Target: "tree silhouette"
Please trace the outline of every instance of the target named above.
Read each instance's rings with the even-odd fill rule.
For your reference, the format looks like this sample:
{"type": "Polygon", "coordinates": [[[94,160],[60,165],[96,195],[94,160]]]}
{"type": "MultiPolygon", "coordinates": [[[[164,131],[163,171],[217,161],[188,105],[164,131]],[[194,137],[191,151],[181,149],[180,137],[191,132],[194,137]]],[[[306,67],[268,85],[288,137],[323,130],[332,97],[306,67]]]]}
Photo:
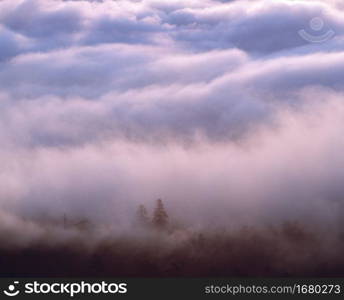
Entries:
{"type": "Polygon", "coordinates": [[[140,206],[139,204],[137,215],[138,224],[142,226],[148,226],[150,224],[150,220],[149,219],[147,210],[145,206],[141,204],[140,206]]]}
{"type": "Polygon", "coordinates": [[[161,199],[158,199],[157,202],[156,208],[155,208],[153,216],[153,224],[156,228],[163,229],[168,225],[168,215],[164,207],[164,205],[161,199]]]}

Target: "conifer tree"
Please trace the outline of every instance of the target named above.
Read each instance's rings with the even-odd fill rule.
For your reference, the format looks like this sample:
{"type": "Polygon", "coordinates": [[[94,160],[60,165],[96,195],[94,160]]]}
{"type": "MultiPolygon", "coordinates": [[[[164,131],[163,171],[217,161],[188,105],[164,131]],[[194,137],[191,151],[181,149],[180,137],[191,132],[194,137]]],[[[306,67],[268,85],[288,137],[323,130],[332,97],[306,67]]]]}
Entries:
{"type": "Polygon", "coordinates": [[[156,228],[163,229],[167,227],[168,223],[168,215],[164,207],[164,205],[161,199],[158,199],[157,202],[156,208],[155,208],[153,216],[153,224],[156,228]]]}
{"type": "Polygon", "coordinates": [[[145,206],[141,204],[138,209],[137,216],[137,218],[139,225],[144,226],[148,226],[150,222],[149,219],[147,210],[145,206]]]}

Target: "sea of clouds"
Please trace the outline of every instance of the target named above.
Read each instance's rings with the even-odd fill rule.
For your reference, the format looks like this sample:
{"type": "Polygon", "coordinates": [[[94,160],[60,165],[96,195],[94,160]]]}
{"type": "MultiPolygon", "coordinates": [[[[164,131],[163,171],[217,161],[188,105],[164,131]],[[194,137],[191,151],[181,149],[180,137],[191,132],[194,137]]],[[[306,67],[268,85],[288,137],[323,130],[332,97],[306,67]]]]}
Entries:
{"type": "Polygon", "coordinates": [[[344,7],[341,1],[244,0],[230,1],[200,0],[106,0],[102,1],[22,0],[1,0],[0,8],[0,207],[6,215],[11,214],[29,217],[74,215],[121,224],[130,223],[138,204],[142,203],[151,208],[155,199],[162,198],[167,208],[176,219],[196,225],[247,223],[278,221],[289,219],[340,226],[343,218],[344,183],[344,7]],[[316,36],[333,29],[335,36],[321,43],[311,43],[297,33],[303,29],[316,36]],[[315,32],[309,25],[314,17],[323,19],[324,25],[321,32],[315,32]]]}

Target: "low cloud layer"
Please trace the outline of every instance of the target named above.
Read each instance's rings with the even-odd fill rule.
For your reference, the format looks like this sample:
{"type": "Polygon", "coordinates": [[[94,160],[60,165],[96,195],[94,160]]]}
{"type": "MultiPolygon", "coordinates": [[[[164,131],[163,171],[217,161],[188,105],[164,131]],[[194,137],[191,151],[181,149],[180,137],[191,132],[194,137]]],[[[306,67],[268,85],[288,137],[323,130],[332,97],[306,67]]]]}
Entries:
{"type": "Polygon", "coordinates": [[[55,217],[68,213],[117,224],[129,224],[139,202],[149,205],[160,196],[175,218],[196,226],[279,221],[286,219],[295,219],[339,227],[342,219],[344,165],[343,154],[344,105],[343,6],[341,1],[238,1],[167,1],[147,0],[137,1],[123,0],[117,1],[5,0],[0,2],[0,207],[5,211],[28,217],[50,216],[55,217]],[[336,35],[321,43],[312,43],[299,36],[300,29],[318,37],[331,29],[336,35]],[[312,30],[310,20],[320,17],[324,24],[321,30],[312,30]]]}

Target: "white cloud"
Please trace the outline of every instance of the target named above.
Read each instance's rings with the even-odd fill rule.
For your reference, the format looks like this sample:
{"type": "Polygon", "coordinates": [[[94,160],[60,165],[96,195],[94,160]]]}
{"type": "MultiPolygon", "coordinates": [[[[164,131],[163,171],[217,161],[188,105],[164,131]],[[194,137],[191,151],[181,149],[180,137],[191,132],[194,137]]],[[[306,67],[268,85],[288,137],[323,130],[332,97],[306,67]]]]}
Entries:
{"type": "Polygon", "coordinates": [[[343,11],[339,1],[169,1],[80,1],[0,1],[0,137],[3,171],[0,189],[0,203],[22,212],[45,210],[61,214],[66,208],[80,214],[103,214],[110,203],[114,202],[124,217],[137,202],[162,197],[169,199],[176,211],[190,199],[199,204],[200,210],[214,211],[210,216],[216,216],[223,207],[247,208],[253,216],[259,208],[269,215],[273,210],[286,213],[291,203],[299,208],[300,215],[307,214],[307,207],[332,203],[336,206],[343,192],[338,181],[343,175],[338,168],[343,147],[340,138],[344,128],[343,120],[343,11]],[[301,28],[313,34],[322,34],[331,28],[337,34],[334,38],[322,44],[312,44],[302,39],[298,33],[301,28]],[[313,17],[321,17],[326,24],[320,33],[306,27],[313,17]]]}

